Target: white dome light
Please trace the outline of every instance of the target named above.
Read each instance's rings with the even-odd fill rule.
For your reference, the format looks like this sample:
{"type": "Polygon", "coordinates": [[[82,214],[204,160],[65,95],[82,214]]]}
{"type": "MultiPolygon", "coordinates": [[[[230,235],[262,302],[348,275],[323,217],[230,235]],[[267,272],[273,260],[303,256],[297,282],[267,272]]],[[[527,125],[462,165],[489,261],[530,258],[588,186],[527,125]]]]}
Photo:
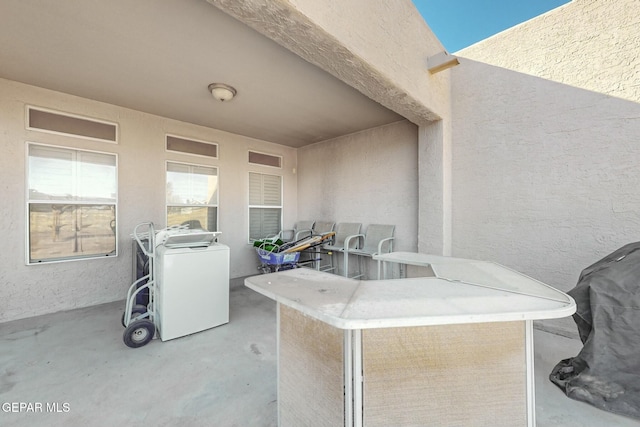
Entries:
{"type": "Polygon", "coordinates": [[[237,93],[236,89],[228,85],[221,83],[213,83],[208,86],[208,88],[214,98],[222,102],[228,101],[232,99],[237,93]]]}

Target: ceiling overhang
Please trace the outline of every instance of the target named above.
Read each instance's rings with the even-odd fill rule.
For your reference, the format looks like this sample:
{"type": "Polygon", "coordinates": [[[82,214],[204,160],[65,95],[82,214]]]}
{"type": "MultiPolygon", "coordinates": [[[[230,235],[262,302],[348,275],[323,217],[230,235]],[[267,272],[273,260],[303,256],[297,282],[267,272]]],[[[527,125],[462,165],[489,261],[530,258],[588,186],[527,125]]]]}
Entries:
{"type": "Polygon", "coordinates": [[[302,14],[296,13],[288,2],[276,1],[265,2],[226,0],[170,0],[120,0],[100,1],[96,0],[53,2],[46,0],[2,0],[0,6],[0,77],[61,92],[293,147],[298,147],[406,119],[419,123],[437,118],[365,61],[360,60],[302,14]],[[227,83],[238,90],[234,100],[222,103],[212,98],[208,85],[215,82],[227,83]]]}

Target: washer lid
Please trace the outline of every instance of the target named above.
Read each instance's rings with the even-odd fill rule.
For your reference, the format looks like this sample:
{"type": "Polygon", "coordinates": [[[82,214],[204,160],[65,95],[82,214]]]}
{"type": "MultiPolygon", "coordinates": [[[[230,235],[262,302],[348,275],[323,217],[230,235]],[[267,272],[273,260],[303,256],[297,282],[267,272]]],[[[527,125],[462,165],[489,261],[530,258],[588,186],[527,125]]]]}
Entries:
{"type": "Polygon", "coordinates": [[[198,229],[168,228],[158,232],[156,236],[156,246],[163,245],[167,247],[199,247],[208,246],[215,242],[221,232],[214,232],[198,229]]]}

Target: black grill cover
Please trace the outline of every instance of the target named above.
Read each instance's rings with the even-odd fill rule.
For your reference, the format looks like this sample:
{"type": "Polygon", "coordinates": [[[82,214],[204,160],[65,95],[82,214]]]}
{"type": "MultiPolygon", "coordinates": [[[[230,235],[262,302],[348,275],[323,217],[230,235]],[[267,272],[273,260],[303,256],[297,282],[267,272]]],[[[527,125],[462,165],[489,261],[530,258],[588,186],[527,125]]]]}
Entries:
{"type": "Polygon", "coordinates": [[[604,410],[640,419],[640,241],[623,247],[583,270],[575,288],[568,292],[576,301],[577,310],[573,317],[577,325],[579,334],[584,346],[577,356],[563,360],[557,364],[550,375],[550,380],[564,391],[569,398],[585,402],[604,410]]]}

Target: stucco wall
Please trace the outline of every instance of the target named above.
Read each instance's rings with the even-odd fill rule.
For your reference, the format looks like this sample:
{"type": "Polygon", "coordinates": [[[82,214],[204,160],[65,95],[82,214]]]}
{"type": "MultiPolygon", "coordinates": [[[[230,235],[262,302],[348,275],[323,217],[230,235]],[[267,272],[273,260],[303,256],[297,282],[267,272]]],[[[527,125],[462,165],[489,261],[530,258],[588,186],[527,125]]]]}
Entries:
{"type": "MultiPolygon", "coordinates": [[[[319,2],[315,0],[287,0],[342,43],[348,50],[369,63],[378,72],[389,80],[389,84],[398,87],[404,92],[400,96],[407,99],[414,98],[441,117],[447,115],[449,106],[448,78],[446,73],[432,75],[426,71],[427,58],[444,50],[442,44],[428,26],[411,1],[399,0],[390,2],[386,0],[351,0],[346,2],[339,0],[319,2]]],[[[424,120],[402,111],[396,111],[418,124],[425,124],[424,120]]],[[[367,93],[364,86],[361,91],[382,103],[375,93],[367,93]]],[[[338,65],[345,68],[346,63],[338,65]]]]}
{"type": "Polygon", "coordinates": [[[3,241],[0,253],[0,322],[68,309],[123,299],[131,282],[132,260],[130,234],[137,223],[149,220],[161,226],[165,226],[165,160],[172,160],[217,166],[219,170],[219,229],[223,232],[220,241],[231,248],[231,277],[237,277],[257,273],[257,259],[253,248],[247,244],[248,226],[248,171],[281,174],[284,178],[284,226],[291,227],[296,219],[297,183],[293,170],[296,166],[296,153],[294,149],[271,143],[185,123],[18,83],[0,79],[0,134],[2,149],[0,165],[2,211],[0,226],[3,231],[3,241]],[[25,265],[25,141],[118,153],[118,227],[119,255],[115,258],[87,260],[29,266],[25,265]],[[25,130],[25,104],[112,121],[119,124],[120,140],[117,145],[25,130]],[[166,133],[219,143],[219,160],[212,160],[165,152],[164,139],[166,133]],[[283,169],[247,165],[247,153],[249,149],[283,156],[283,169]]]}
{"type": "MultiPolygon", "coordinates": [[[[614,1],[575,0],[569,4],[457,53],[465,59],[452,71],[453,151],[453,254],[457,256],[495,260],[564,290],[574,287],[581,270],[621,245],[640,239],[640,146],[637,141],[640,134],[639,73],[640,2],[634,0],[614,1]]],[[[568,319],[561,328],[576,329],[568,319]]]]}
{"type": "Polygon", "coordinates": [[[212,4],[358,90],[367,96],[419,125],[423,125],[449,114],[448,73],[430,74],[427,70],[427,58],[444,50],[443,46],[427,25],[410,0],[351,0],[347,2],[340,0],[272,0],[268,2],[261,0],[207,0],[212,4]]]}
{"type": "Polygon", "coordinates": [[[427,60],[431,56],[444,51],[444,47],[433,33],[410,0],[351,0],[347,2],[339,0],[275,0],[267,2],[260,0],[207,0],[212,4],[358,90],[367,96],[399,114],[422,128],[419,140],[420,209],[419,216],[419,230],[420,250],[441,254],[450,254],[451,240],[451,196],[450,178],[451,132],[450,71],[446,70],[435,74],[428,73],[427,60]]]}
{"type": "Polygon", "coordinates": [[[441,255],[451,255],[452,222],[451,185],[451,120],[440,120],[428,126],[420,126],[419,131],[419,203],[419,240],[418,252],[423,253],[441,255]]]}
{"type": "Polygon", "coordinates": [[[481,62],[628,100],[640,101],[640,33],[640,0],[574,0],[567,4],[460,51],[458,55],[481,62]]]}
{"type": "Polygon", "coordinates": [[[466,60],[456,74],[456,88],[454,92],[454,160],[453,187],[454,255],[498,260],[566,290],[573,286],[581,269],[621,244],[640,239],[640,168],[640,147],[635,143],[640,132],[640,105],[635,103],[466,60]],[[475,81],[481,81],[482,85],[475,86],[473,96],[463,96],[461,92],[475,81]]]}
{"type": "Polygon", "coordinates": [[[301,148],[298,152],[298,213],[300,219],[308,219],[341,222],[361,222],[364,231],[369,224],[396,224],[394,250],[417,251],[418,211],[418,159],[417,127],[408,121],[403,121],[372,129],[301,148]]]}

